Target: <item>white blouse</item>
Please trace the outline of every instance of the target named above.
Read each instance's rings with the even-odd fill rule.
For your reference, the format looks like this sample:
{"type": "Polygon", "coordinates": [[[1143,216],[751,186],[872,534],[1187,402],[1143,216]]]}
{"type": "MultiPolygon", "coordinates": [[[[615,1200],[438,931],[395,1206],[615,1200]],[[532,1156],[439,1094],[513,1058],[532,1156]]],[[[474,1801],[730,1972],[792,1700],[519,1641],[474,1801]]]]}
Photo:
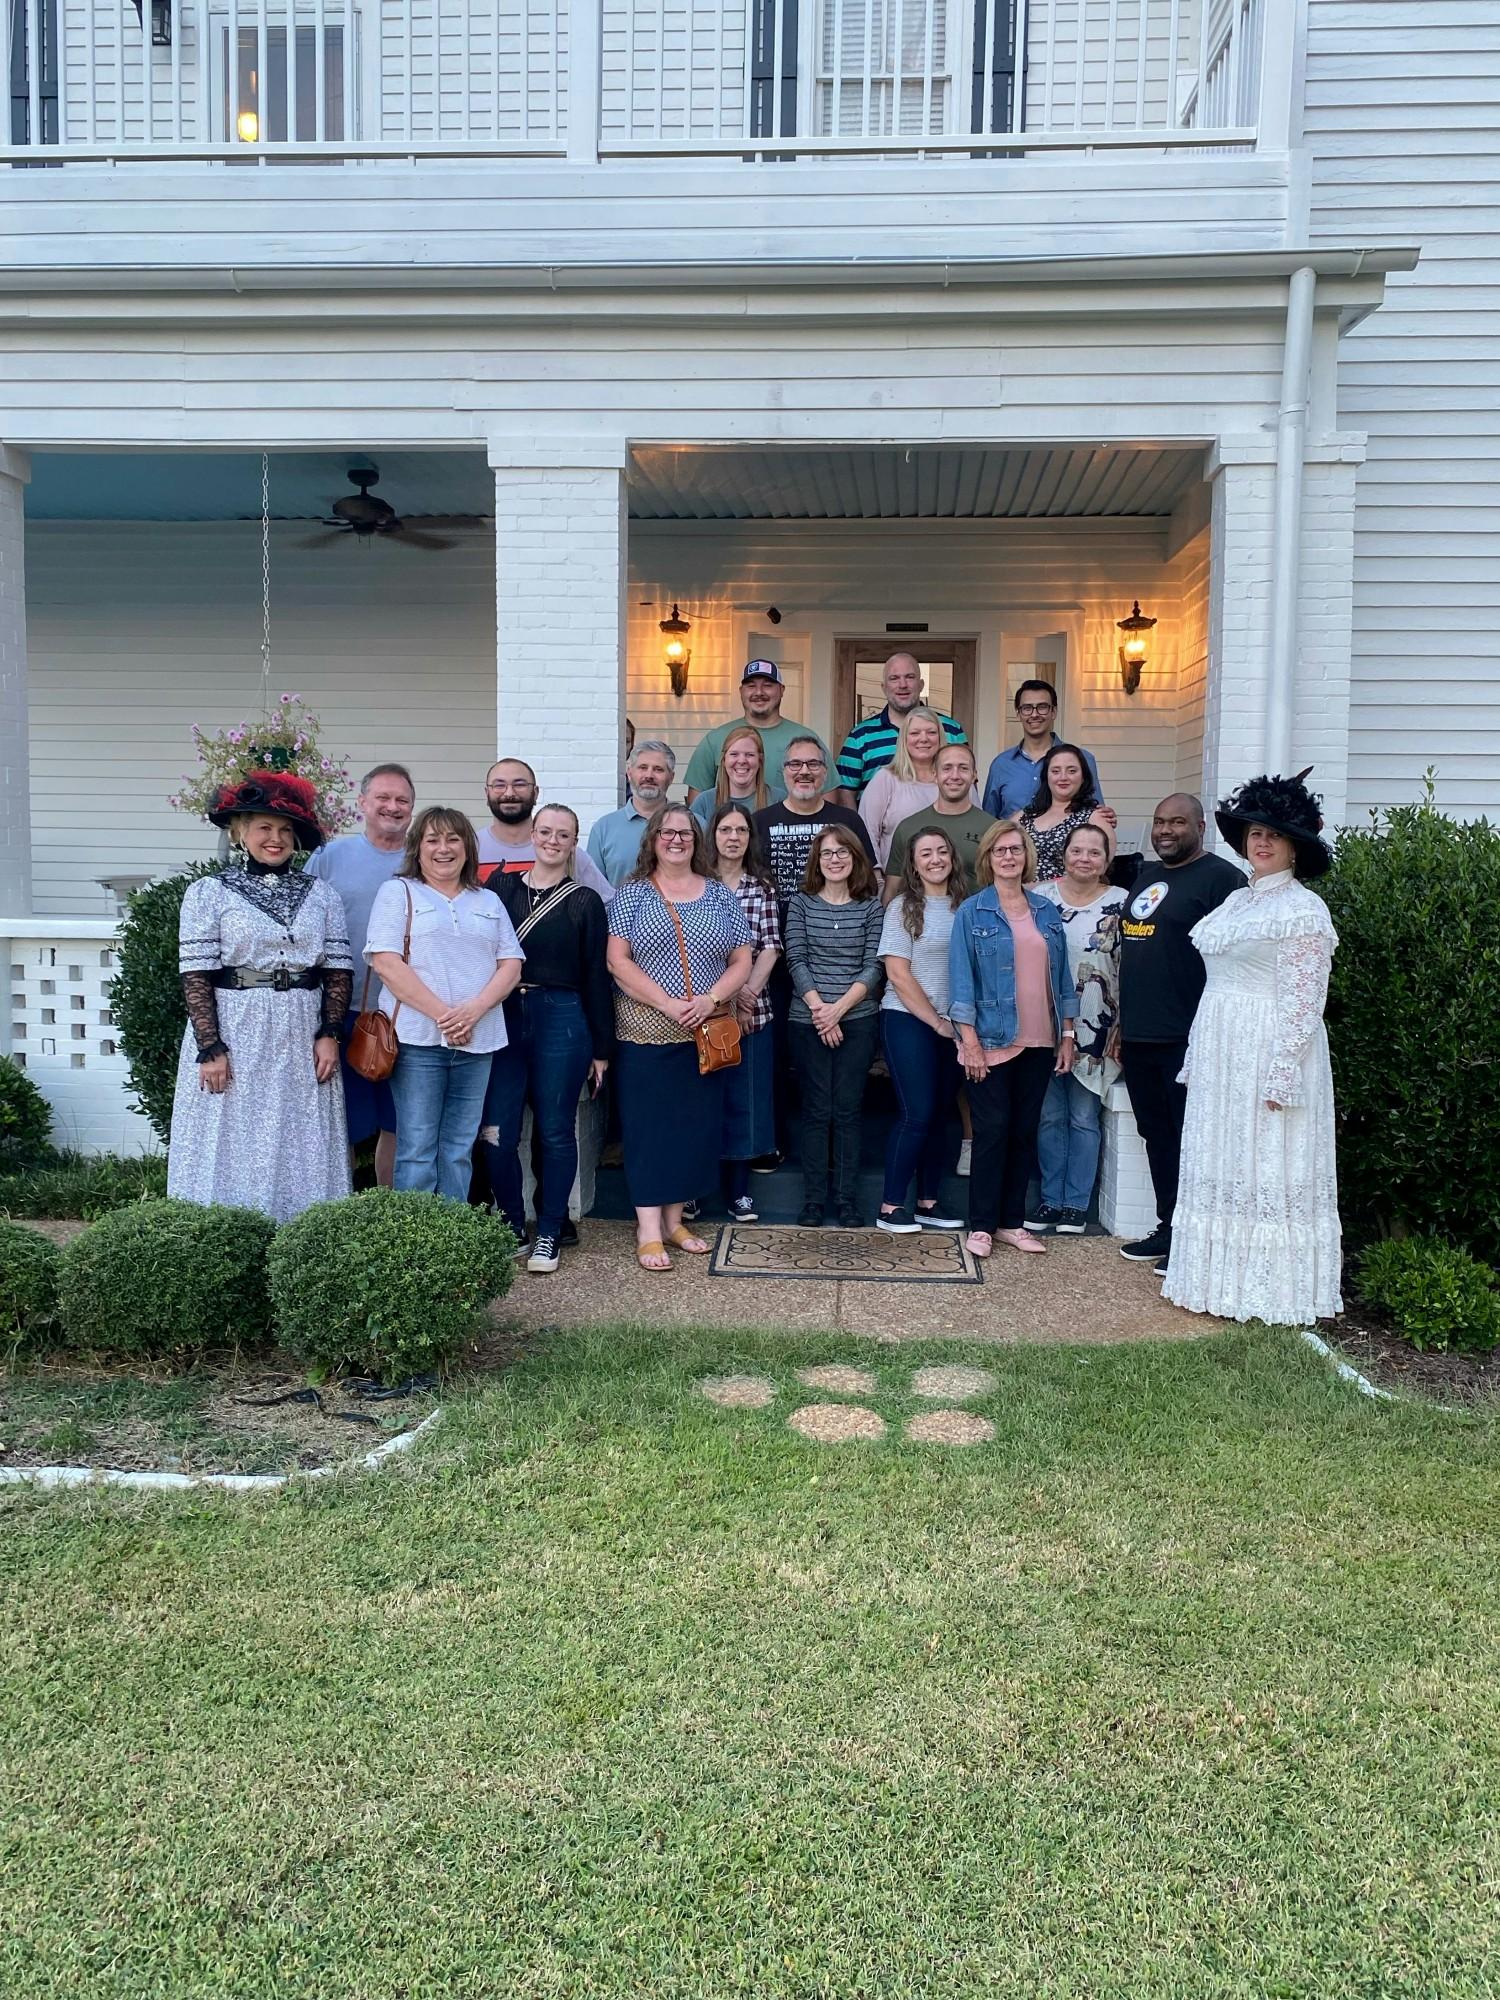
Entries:
{"type": "MultiPolygon", "coordinates": [[[[378,953],[401,954],[406,922],[408,891],[413,904],[409,961],[414,972],[437,998],[454,1005],[473,997],[489,983],[500,961],[525,957],[508,915],[497,897],[485,889],[464,889],[451,899],[415,880],[393,879],[379,888],[372,908],[364,955],[367,961],[378,953]]],[[[394,1019],[398,1041],[409,1046],[448,1047],[434,1019],[408,1004],[399,1005],[388,989],[381,990],[380,1009],[394,1019]]],[[[464,1053],[488,1055],[508,1045],[502,1004],[497,1004],[480,1018],[464,1053]]]]}

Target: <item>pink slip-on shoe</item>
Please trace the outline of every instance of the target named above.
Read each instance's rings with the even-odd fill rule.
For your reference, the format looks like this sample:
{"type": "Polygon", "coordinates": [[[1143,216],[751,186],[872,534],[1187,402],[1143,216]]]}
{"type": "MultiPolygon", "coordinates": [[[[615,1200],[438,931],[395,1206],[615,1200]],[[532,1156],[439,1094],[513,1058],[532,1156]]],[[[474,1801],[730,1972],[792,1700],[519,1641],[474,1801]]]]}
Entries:
{"type": "Polygon", "coordinates": [[[992,1254],[993,1242],[991,1234],[980,1231],[973,1231],[967,1236],[965,1247],[971,1255],[977,1258],[986,1258],[992,1254]]]}
{"type": "Polygon", "coordinates": [[[1023,1229],[997,1231],[997,1240],[1016,1250],[1031,1254],[1046,1254],[1046,1247],[1043,1241],[1023,1229]]]}

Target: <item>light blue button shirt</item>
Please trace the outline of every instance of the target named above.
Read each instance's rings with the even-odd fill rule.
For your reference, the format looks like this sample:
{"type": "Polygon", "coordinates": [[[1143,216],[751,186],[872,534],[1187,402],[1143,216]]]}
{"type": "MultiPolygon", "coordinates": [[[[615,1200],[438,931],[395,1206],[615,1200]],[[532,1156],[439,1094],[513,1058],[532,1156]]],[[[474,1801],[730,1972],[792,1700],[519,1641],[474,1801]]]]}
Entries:
{"type": "MultiPolygon", "coordinates": [[[[1037,790],[1041,760],[1030,759],[1019,742],[993,760],[987,777],[982,802],[984,810],[997,818],[1011,817],[1030,806],[1037,790]]],[[[1096,797],[1102,802],[1103,798],[1096,761],[1092,753],[1084,748],[1082,755],[1093,778],[1096,797]]],[[[1060,739],[1054,734],[1051,741],[1055,745],[1060,739]]]]}
{"type": "Polygon", "coordinates": [[[640,813],[632,800],[594,823],[587,840],[587,852],[613,887],[617,887],[637,864],[641,840],[650,815],[640,813]]]}

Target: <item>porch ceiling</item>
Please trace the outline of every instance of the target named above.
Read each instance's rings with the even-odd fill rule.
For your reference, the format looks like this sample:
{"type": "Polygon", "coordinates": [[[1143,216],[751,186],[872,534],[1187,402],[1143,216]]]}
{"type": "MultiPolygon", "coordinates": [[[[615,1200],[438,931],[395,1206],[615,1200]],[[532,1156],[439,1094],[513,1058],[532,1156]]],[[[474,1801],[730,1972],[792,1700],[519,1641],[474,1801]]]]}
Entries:
{"type": "MultiPolygon", "coordinates": [[[[652,446],[635,450],[629,475],[630,517],[650,521],[1031,518],[1165,515],[1202,470],[1200,448],[1097,447],[1022,449],[901,447],[772,449],[652,446]]],[[[199,521],[253,519],[259,515],[259,457],[248,453],[118,453],[35,453],[26,510],[30,519],[199,521]]],[[[405,517],[492,513],[493,481],[482,451],[378,451],[272,454],[269,498],[274,518],[315,520],[350,489],[349,465],[378,463],[381,492],[405,517]]]]}
{"type": "Polygon", "coordinates": [[[890,447],[785,451],[720,449],[638,448],[631,473],[631,516],[641,520],[1032,518],[1167,515],[1185,488],[1201,476],[1202,450],[1138,448],[967,449],[890,447]]]}

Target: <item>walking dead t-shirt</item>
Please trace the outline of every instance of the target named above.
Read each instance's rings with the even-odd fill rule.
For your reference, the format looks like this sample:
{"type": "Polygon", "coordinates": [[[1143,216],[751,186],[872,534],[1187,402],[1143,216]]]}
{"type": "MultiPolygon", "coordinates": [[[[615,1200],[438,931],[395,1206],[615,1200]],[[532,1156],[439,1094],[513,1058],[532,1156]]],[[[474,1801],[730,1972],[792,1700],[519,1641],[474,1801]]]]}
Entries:
{"type": "Polygon", "coordinates": [[[1127,896],[1121,922],[1120,1019],[1123,1040],[1170,1042],[1187,1040],[1206,978],[1203,962],[1189,935],[1193,926],[1248,880],[1243,871],[1223,858],[1206,853],[1189,862],[1172,868],[1154,859],[1143,866],[1127,896]]]}

